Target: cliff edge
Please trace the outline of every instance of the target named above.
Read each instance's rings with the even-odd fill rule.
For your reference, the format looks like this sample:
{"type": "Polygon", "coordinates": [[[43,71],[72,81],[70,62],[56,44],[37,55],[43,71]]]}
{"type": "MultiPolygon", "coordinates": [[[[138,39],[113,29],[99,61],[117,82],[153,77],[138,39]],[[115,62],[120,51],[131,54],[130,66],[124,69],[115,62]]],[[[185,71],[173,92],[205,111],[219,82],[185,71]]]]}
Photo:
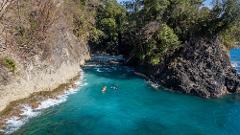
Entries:
{"type": "Polygon", "coordinates": [[[85,60],[90,58],[89,50],[87,44],[91,30],[95,22],[94,18],[96,1],[92,0],[85,2],[70,0],[21,0],[17,1],[13,0],[2,1],[1,5],[0,32],[1,30],[0,41],[0,111],[4,109],[10,102],[24,98],[35,92],[46,90],[51,90],[55,88],[78,75],[80,69],[80,65],[84,64],[85,60]]]}
{"type": "Polygon", "coordinates": [[[231,93],[240,93],[240,77],[230,63],[230,59],[227,53],[218,40],[215,40],[211,42],[207,39],[197,39],[189,42],[184,45],[171,55],[166,57],[164,61],[159,65],[153,67],[151,66],[145,67],[151,70],[151,78],[165,87],[181,92],[202,97],[206,98],[215,97],[219,97],[231,93]]]}

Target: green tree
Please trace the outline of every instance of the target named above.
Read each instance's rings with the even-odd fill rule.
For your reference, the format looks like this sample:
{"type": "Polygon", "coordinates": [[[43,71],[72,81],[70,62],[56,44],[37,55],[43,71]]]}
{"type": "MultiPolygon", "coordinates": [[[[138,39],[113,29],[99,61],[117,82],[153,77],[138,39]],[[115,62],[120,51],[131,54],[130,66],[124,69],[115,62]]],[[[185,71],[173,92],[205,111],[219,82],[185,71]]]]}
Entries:
{"type": "Polygon", "coordinates": [[[122,6],[119,4],[118,4],[116,0],[105,0],[99,8],[97,18],[97,22],[96,27],[97,31],[102,31],[97,33],[102,33],[102,36],[100,36],[99,42],[91,42],[91,44],[93,47],[93,49],[98,50],[104,51],[110,53],[114,52],[115,54],[117,51],[119,46],[121,46],[122,42],[122,36],[125,30],[126,20],[125,21],[126,15],[126,9],[122,6]]]}
{"type": "Polygon", "coordinates": [[[149,62],[154,65],[160,63],[163,58],[166,55],[177,48],[178,47],[179,47],[181,42],[179,40],[178,36],[174,33],[173,29],[169,27],[169,26],[165,24],[161,24],[158,30],[154,33],[152,38],[146,43],[146,48],[144,49],[146,54],[144,54],[146,58],[146,61],[149,62]]]}
{"type": "MultiPolygon", "coordinates": [[[[141,60],[148,61],[153,60],[153,63],[158,63],[164,56],[168,54],[168,50],[174,50],[174,45],[170,43],[177,43],[175,44],[183,43],[192,39],[202,37],[212,40],[219,38],[222,42],[227,48],[232,48],[239,41],[240,29],[239,31],[240,4],[239,0],[216,0],[211,8],[205,7],[203,4],[203,0],[145,0],[142,11],[137,11],[134,15],[143,14],[143,23],[134,25],[136,26],[135,32],[141,35],[134,37],[140,37],[137,39],[143,43],[142,44],[132,47],[134,49],[139,53],[135,55],[141,60]],[[159,30],[153,34],[148,35],[148,42],[143,42],[145,40],[141,37],[147,36],[141,33],[141,29],[145,29],[145,25],[146,26],[152,22],[157,22],[161,25],[159,26],[164,28],[159,30]]],[[[147,29],[150,31],[155,28],[148,27],[147,29]]]]}
{"type": "Polygon", "coordinates": [[[194,39],[200,39],[203,37],[212,41],[216,40],[217,38],[229,49],[231,48],[240,41],[240,32],[239,28],[240,24],[240,0],[215,0],[211,8],[203,5],[204,0],[135,0],[122,3],[125,7],[117,3],[117,0],[104,0],[99,8],[99,11],[97,17],[97,22],[96,33],[102,35],[99,42],[94,42],[94,45],[106,52],[119,52],[129,57],[129,60],[133,59],[135,62],[144,63],[159,64],[164,58],[166,56],[173,52],[185,43],[194,39]]]}

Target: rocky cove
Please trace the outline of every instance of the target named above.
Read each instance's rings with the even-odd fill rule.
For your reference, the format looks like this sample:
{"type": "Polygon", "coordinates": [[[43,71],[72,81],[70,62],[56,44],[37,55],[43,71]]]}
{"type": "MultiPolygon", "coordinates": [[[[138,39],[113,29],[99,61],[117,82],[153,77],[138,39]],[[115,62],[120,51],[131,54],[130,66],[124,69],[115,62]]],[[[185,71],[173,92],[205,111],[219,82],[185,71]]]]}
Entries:
{"type": "Polygon", "coordinates": [[[167,89],[160,87],[155,87],[155,85],[139,77],[134,74],[134,69],[125,66],[115,65],[92,65],[95,63],[87,63],[83,69],[83,73],[79,85],[73,89],[64,93],[68,98],[64,101],[65,97],[59,96],[41,101],[38,107],[32,107],[27,104],[21,107],[22,112],[19,119],[13,117],[8,120],[6,133],[21,134],[33,134],[37,135],[44,134],[48,135],[55,134],[63,135],[68,134],[95,134],[102,135],[107,133],[112,134],[125,134],[123,133],[138,134],[140,133],[145,134],[158,135],[158,133],[172,135],[181,132],[181,134],[195,134],[196,132],[208,135],[208,133],[222,135],[226,134],[233,135],[237,135],[238,131],[238,123],[239,117],[235,117],[239,111],[239,95],[224,96],[224,98],[212,99],[205,99],[194,96],[188,96],[183,94],[165,91],[167,89]],[[101,89],[104,85],[108,90],[102,94],[101,89]],[[115,128],[115,130],[106,130],[106,127],[115,128]],[[208,111],[207,116],[205,111],[208,111]]]}
{"type": "MultiPolygon", "coordinates": [[[[222,36],[217,34],[219,29],[225,29],[225,24],[230,23],[228,21],[224,22],[225,16],[221,19],[210,16],[213,22],[199,22],[190,27],[190,31],[185,31],[185,25],[174,28],[177,25],[182,25],[182,22],[180,18],[173,18],[168,12],[161,14],[165,20],[159,21],[159,17],[153,18],[159,12],[148,15],[142,15],[141,8],[135,7],[136,13],[129,14],[125,8],[132,7],[126,3],[125,7],[114,1],[107,1],[103,2],[98,0],[81,1],[69,0],[30,0],[22,1],[9,0],[5,1],[1,1],[0,18],[0,110],[0,127],[4,129],[3,133],[12,133],[28,121],[30,115],[35,116],[49,107],[54,106],[65,101],[69,95],[79,90],[82,85],[78,82],[79,78],[83,78],[82,66],[84,66],[86,61],[91,59],[91,53],[122,55],[118,57],[107,55],[101,55],[93,57],[93,65],[89,73],[87,68],[85,71],[92,82],[104,79],[99,85],[108,85],[103,81],[109,81],[107,78],[114,82],[119,81],[126,85],[127,80],[126,75],[132,77],[133,72],[139,76],[143,77],[157,85],[161,85],[160,89],[173,91],[173,97],[179,99],[174,92],[178,92],[204,98],[221,98],[230,95],[237,97],[240,90],[240,77],[236,69],[239,69],[239,53],[237,48],[231,52],[231,62],[228,54],[231,47],[225,45],[227,41],[222,36]],[[213,29],[206,29],[209,24],[216,23],[220,20],[224,20],[216,25],[221,28],[209,27],[213,29]],[[174,19],[181,22],[178,24],[172,24],[174,19]],[[116,74],[117,78],[111,77],[111,73],[116,74]],[[140,19],[139,23],[131,22],[140,19]],[[134,16],[142,16],[138,18],[134,18],[134,16]],[[217,33],[214,35],[208,35],[211,33],[217,33]],[[121,18],[126,16],[130,18],[121,18]]],[[[129,81],[133,85],[137,85],[144,84],[143,88],[138,88],[143,92],[147,90],[151,91],[144,79],[136,79],[135,76],[129,81]]],[[[147,93],[146,99],[154,96],[151,92],[147,93]]],[[[80,97],[92,99],[92,96],[87,96],[77,95],[80,97]]],[[[134,5],[142,6],[143,2],[140,1],[134,5]]],[[[138,101],[138,103],[147,108],[143,103],[138,101]]],[[[122,100],[130,100],[127,98],[121,97],[122,100]]],[[[146,2],[146,8],[148,7],[150,2],[146,2]]],[[[146,9],[148,11],[154,12],[156,10],[146,9]]],[[[155,100],[162,97],[161,93],[155,100]]],[[[149,107],[155,107],[152,102],[149,107]]],[[[94,112],[96,106],[91,106],[94,112]]],[[[130,111],[133,106],[127,106],[130,111]]],[[[138,98],[139,93],[133,96],[138,98]]],[[[194,102],[196,97],[192,97],[194,102]]],[[[107,86],[112,89],[113,86],[107,86]]],[[[198,7],[191,3],[194,7],[198,7]]],[[[139,113],[135,109],[134,112],[139,113]]],[[[109,100],[115,103],[114,100],[109,100]]]]}

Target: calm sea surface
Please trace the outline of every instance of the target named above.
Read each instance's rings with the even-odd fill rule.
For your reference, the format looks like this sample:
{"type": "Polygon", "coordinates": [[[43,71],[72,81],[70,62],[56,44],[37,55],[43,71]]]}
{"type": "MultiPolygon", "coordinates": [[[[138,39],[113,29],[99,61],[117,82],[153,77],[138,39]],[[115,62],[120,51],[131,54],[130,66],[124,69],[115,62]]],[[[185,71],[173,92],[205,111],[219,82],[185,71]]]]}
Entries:
{"type": "MultiPolygon", "coordinates": [[[[163,89],[155,89],[147,82],[143,79],[134,75],[132,70],[126,67],[112,67],[96,66],[92,67],[84,68],[84,81],[87,85],[81,87],[79,91],[75,94],[70,96],[66,102],[54,107],[48,109],[42,112],[39,116],[32,119],[28,122],[14,134],[18,135],[240,135],[240,96],[229,96],[218,99],[202,99],[197,97],[164,91],[163,89]],[[101,89],[106,85],[107,91],[102,94],[101,89]]],[[[231,53],[231,60],[234,66],[240,70],[239,66],[240,60],[240,50],[234,49],[231,53]]]]}

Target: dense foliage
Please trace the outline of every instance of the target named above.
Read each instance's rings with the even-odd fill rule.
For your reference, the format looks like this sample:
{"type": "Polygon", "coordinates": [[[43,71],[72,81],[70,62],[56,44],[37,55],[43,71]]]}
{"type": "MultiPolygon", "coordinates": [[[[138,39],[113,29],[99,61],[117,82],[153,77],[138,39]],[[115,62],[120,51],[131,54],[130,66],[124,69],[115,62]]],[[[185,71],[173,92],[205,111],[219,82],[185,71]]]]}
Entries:
{"type": "Polygon", "coordinates": [[[96,20],[96,24],[97,28],[94,33],[94,37],[95,37],[91,44],[92,44],[93,49],[99,50],[102,51],[113,52],[113,50],[118,50],[118,47],[121,46],[122,42],[123,41],[121,41],[124,29],[126,24],[125,23],[127,18],[126,15],[126,11],[123,6],[119,5],[116,0],[104,0],[100,6],[99,6],[96,20]]]}
{"type": "Polygon", "coordinates": [[[97,42],[92,42],[92,45],[101,49],[106,52],[122,53],[126,55],[131,59],[134,59],[142,63],[158,64],[165,56],[173,52],[178,48],[184,45],[184,43],[196,38],[203,37],[212,40],[219,39],[224,46],[229,49],[235,46],[240,41],[240,31],[239,27],[240,23],[240,0],[216,0],[212,2],[212,5],[204,5],[204,0],[138,0],[125,2],[120,5],[114,0],[105,0],[99,8],[99,11],[97,19],[97,28],[100,32],[101,35],[97,42]]]}

